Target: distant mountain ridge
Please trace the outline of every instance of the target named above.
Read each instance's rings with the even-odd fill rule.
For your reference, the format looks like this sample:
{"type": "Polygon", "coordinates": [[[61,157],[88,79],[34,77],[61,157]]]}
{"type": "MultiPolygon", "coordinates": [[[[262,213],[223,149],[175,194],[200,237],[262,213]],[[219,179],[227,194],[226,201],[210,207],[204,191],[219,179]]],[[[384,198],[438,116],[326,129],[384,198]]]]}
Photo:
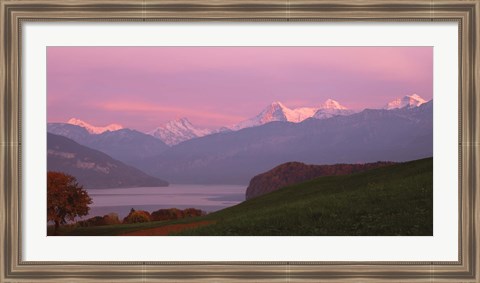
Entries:
{"type": "Polygon", "coordinates": [[[88,189],[114,188],[131,187],[147,187],[168,186],[168,182],[148,175],[134,167],[126,165],[120,161],[116,160],[104,153],[81,145],[72,140],[65,137],[48,133],[47,136],[47,171],[57,171],[67,173],[73,175],[81,185],[88,189]]]}

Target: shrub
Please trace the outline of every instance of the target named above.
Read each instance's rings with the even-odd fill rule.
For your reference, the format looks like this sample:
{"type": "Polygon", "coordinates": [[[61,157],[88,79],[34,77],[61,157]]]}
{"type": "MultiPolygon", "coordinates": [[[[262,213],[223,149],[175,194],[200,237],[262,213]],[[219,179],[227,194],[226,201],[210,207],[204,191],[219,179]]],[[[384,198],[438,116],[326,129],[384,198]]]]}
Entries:
{"type": "Polygon", "coordinates": [[[103,216],[103,219],[105,223],[105,225],[110,225],[121,224],[121,222],[117,213],[110,213],[108,214],[103,216]]]}
{"type": "Polygon", "coordinates": [[[119,219],[118,214],[114,213],[110,213],[101,217],[103,216],[96,216],[82,221],[78,221],[77,224],[78,226],[83,227],[100,226],[109,225],[120,224],[121,222],[119,219]]]}
{"type": "Polygon", "coordinates": [[[135,211],[137,210],[132,209],[127,217],[124,218],[123,221],[124,224],[138,223],[149,222],[151,218],[150,213],[149,213],[146,211],[141,210],[135,211]]]}
{"type": "Polygon", "coordinates": [[[160,209],[156,211],[152,212],[151,217],[152,221],[157,221],[170,220],[179,219],[184,217],[183,211],[180,210],[176,208],[171,208],[169,209],[160,209]]]}

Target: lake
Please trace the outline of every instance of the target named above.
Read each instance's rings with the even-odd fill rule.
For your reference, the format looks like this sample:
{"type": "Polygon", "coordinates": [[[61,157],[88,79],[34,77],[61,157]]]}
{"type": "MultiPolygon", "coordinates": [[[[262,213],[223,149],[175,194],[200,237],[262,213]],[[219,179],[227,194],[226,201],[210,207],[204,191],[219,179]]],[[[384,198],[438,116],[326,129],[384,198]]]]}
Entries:
{"type": "Polygon", "coordinates": [[[208,212],[212,212],[235,205],[245,200],[246,185],[201,185],[171,184],[167,187],[118,188],[104,189],[88,189],[88,193],[93,200],[89,214],[84,219],[96,216],[101,216],[113,212],[117,213],[121,219],[129,213],[131,208],[138,210],[145,210],[151,213],[156,210],[163,208],[177,208],[181,209],[190,208],[197,208],[208,212]]]}

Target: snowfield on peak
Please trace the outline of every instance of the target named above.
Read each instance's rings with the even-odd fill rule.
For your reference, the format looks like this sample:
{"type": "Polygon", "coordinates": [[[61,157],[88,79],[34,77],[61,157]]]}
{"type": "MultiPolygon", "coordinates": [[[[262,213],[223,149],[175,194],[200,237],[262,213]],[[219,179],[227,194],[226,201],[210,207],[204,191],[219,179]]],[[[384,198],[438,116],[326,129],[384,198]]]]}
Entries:
{"type": "Polygon", "coordinates": [[[212,133],[212,131],[208,129],[201,129],[196,127],[186,118],[182,118],[180,119],[172,120],[161,126],[147,133],[161,140],[168,145],[172,146],[180,143],[187,140],[208,135],[212,133]]]}
{"type": "Polygon", "coordinates": [[[90,134],[99,134],[103,133],[107,131],[116,131],[122,129],[124,127],[118,124],[111,124],[104,127],[100,127],[94,126],[90,124],[79,119],[73,118],[72,118],[66,122],[69,124],[79,126],[86,129],[90,134]]]}
{"type": "Polygon", "coordinates": [[[403,108],[407,107],[408,108],[412,108],[417,107],[427,102],[427,101],[418,95],[417,94],[413,94],[411,95],[407,95],[401,98],[398,98],[388,103],[384,108],[384,109],[389,110],[403,108]]]}
{"type": "Polygon", "coordinates": [[[267,123],[277,121],[297,123],[301,122],[309,118],[323,119],[332,117],[338,115],[347,115],[355,113],[351,110],[349,110],[338,102],[332,99],[328,99],[318,107],[303,107],[291,109],[280,102],[277,101],[272,103],[256,116],[247,120],[241,122],[230,127],[230,129],[235,130],[263,125],[267,123]]]}
{"type": "Polygon", "coordinates": [[[328,99],[318,108],[323,109],[335,109],[342,110],[346,110],[348,109],[339,103],[339,102],[332,99],[328,99]]]}
{"type": "Polygon", "coordinates": [[[355,113],[355,111],[351,110],[344,106],[339,103],[339,102],[332,99],[327,99],[324,103],[320,105],[316,112],[312,117],[318,119],[325,119],[330,118],[336,116],[343,116],[350,115],[355,113]]]}

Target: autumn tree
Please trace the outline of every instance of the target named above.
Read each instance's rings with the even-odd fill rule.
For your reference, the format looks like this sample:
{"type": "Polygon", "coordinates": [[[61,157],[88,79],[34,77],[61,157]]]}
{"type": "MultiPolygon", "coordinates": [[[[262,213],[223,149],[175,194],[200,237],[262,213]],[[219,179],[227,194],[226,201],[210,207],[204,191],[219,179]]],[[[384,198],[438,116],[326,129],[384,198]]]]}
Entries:
{"type": "Polygon", "coordinates": [[[151,218],[151,216],[149,212],[141,210],[136,210],[132,208],[129,214],[123,219],[123,223],[127,224],[136,223],[150,222],[151,218]]]}
{"type": "Polygon", "coordinates": [[[47,217],[48,221],[53,221],[55,224],[55,235],[57,235],[60,224],[65,224],[67,220],[72,221],[78,216],[83,216],[88,214],[89,210],[89,206],[92,202],[91,198],[81,185],[79,185],[75,177],[61,172],[47,172],[47,217]]]}

